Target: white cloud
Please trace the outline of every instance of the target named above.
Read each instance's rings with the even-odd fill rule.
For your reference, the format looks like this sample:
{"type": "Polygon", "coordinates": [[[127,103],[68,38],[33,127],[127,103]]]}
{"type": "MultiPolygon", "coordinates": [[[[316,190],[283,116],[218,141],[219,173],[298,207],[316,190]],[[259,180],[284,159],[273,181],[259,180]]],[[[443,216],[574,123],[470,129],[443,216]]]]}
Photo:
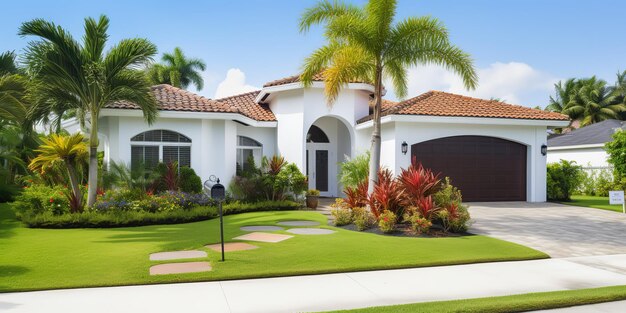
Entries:
{"type": "Polygon", "coordinates": [[[464,88],[461,78],[439,66],[432,65],[415,67],[410,69],[408,75],[409,97],[415,96],[429,90],[439,90],[486,99],[497,98],[509,103],[531,106],[545,106],[549,95],[553,89],[553,85],[558,79],[548,74],[538,70],[525,63],[517,62],[502,63],[496,62],[485,68],[478,68],[479,84],[475,90],[469,92],[464,88]]]}
{"type": "Polygon", "coordinates": [[[232,68],[227,71],[225,79],[221,82],[218,85],[215,92],[215,99],[226,97],[251,91],[258,90],[259,88],[246,84],[246,77],[244,72],[237,68],[232,68]]]}

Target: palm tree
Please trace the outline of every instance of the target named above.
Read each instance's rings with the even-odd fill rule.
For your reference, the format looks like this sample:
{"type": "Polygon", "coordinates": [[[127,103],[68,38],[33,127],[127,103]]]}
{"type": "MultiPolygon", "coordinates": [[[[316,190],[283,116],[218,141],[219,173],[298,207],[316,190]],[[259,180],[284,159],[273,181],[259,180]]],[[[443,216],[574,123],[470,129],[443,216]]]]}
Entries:
{"type": "Polygon", "coordinates": [[[26,52],[26,61],[29,73],[34,81],[31,92],[34,107],[47,107],[52,110],[60,104],[77,110],[79,117],[86,117],[90,124],[89,149],[89,187],[87,205],[92,207],[96,198],[98,167],[97,153],[98,141],[98,121],[100,110],[108,104],[115,101],[129,101],[136,104],[142,109],[145,120],[149,123],[153,122],[158,113],[155,99],[151,92],[149,83],[139,68],[151,61],[157,50],[155,45],[145,39],[137,38],[123,40],[112,46],[108,52],[104,52],[108,37],[107,32],[110,20],[105,16],[101,16],[98,20],[86,17],[84,26],[85,34],[81,43],[75,40],[67,30],[43,19],[36,19],[22,24],[19,30],[21,36],[37,36],[41,40],[30,43],[26,52]]]}
{"type": "Polygon", "coordinates": [[[381,107],[383,88],[383,79],[388,79],[398,97],[403,98],[407,95],[407,67],[423,64],[435,64],[440,65],[460,75],[466,88],[473,89],[477,84],[477,76],[471,57],[459,48],[450,43],[447,29],[438,19],[430,17],[412,17],[396,22],[394,20],[397,4],[395,0],[370,0],[363,8],[336,1],[322,0],[304,12],[300,20],[300,32],[307,32],[313,25],[325,23],[325,33],[327,44],[313,52],[304,62],[301,80],[305,86],[311,86],[315,75],[322,73],[325,81],[325,93],[329,106],[336,100],[341,88],[350,82],[360,81],[369,83],[374,86],[373,130],[371,144],[368,193],[372,193],[377,182],[380,163],[381,135],[381,107]]]}
{"type": "Polygon", "coordinates": [[[14,52],[10,51],[6,51],[8,52],[0,53],[0,75],[15,74],[19,73],[18,72],[18,68],[15,61],[16,56],[14,52]]]}
{"type": "Polygon", "coordinates": [[[555,97],[550,96],[549,103],[546,107],[547,112],[548,111],[558,112],[561,113],[571,104],[580,88],[580,81],[574,78],[570,78],[564,82],[560,81],[554,85],[555,93],[555,97]]]}
{"type": "Polygon", "coordinates": [[[176,47],[172,53],[164,53],[162,57],[163,64],[153,64],[148,70],[147,74],[150,80],[154,84],[169,84],[177,87],[186,89],[191,84],[195,85],[197,90],[202,90],[204,82],[200,72],[206,70],[206,65],[201,59],[195,58],[187,58],[179,47],[176,47]]]}
{"type": "Polygon", "coordinates": [[[573,103],[564,109],[563,113],[581,118],[581,126],[585,126],[609,119],[618,119],[620,113],[626,111],[626,106],[622,103],[617,102],[619,96],[612,88],[608,86],[606,81],[593,77],[583,82],[577,94],[579,100],[573,103]]]}
{"type": "Polygon", "coordinates": [[[62,163],[66,170],[70,180],[70,184],[72,191],[72,195],[73,203],[72,208],[74,212],[82,210],[82,194],[78,179],[77,168],[82,162],[86,161],[88,155],[87,148],[82,134],[77,133],[69,136],[64,136],[56,134],[52,134],[49,138],[42,139],[43,143],[35,151],[38,155],[30,162],[29,169],[38,171],[43,174],[48,170],[57,166],[62,163]]]}

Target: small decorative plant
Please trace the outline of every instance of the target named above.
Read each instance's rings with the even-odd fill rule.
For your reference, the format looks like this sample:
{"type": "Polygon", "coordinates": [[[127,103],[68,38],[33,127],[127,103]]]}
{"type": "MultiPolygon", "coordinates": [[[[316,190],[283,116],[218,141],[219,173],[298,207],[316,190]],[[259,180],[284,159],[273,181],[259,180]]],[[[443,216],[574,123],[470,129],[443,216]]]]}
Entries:
{"type": "Polygon", "coordinates": [[[353,219],[351,210],[347,208],[332,208],[331,213],[334,218],[334,225],[337,226],[341,226],[351,224],[353,219]]]}
{"type": "Polygon", "coordinates": [[[311,189],[306,192],[306,204],[308,208],[315,209],[317,208],[319,201],[319,199],[320,191],[315,189],[311,189]]]}
{"type": "Polygon", "coordinates": [[[413,215],[408,216],[405,220],[410,223],[411,230],[417,234],[421,234],[426,233],[429,231],[432,226],[432,222],[427,219],[422,217],[417,214],[413,214],[413,215]]]}
{"type": "Polygon", "coordinates": [[[352,215],[353,221],[358,231],[362,231],[368,229],[374,225],[376,220],[373,214],[368,210],[364,207],[356,207],[352,209],[352,215]]]}
{"type": "Polygon", "coordinates": [[[379,218],[378,223],[380,230],[384,233],[390,233],[394,231],[396,222],[397,220],[396,214],[391,211],[387,210],[384,211],[384,212],[380,214],[379,218]]]}

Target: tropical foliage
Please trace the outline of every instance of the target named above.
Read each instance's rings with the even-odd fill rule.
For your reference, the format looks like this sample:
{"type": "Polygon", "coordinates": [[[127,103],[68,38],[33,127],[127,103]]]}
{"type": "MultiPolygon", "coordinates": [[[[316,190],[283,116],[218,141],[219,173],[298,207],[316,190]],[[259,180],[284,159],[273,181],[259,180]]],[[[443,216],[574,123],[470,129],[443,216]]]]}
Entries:
{"type": "Polygon", "coordinates": [[[48,138],[43,138],[43,143],[35,151],[38,155],[29,163],[29,169],[45,174],[47,170],[53,169],[64,168],[67,172],[72,192],[68,194],[68,198],[72,212],[79,212],[83,210],[83,194],[80,188],[78,173],[78,168],[84,164],[88,157],[87,148],[82,135],[78,133],[70,136],[65,136],[53,134],[48,138]]]}
{"type": "Polygon", "coordinates": [[[30,95],[33,101],[34,119],[43,119],[52,112],[59,116],[69,109],[76,109],[82,122],[89,121],[89,187],[87,205],[91,206],[95,203],[98,180],[98,162],[97,158],[98,136],[98,121],[101,109],[115,101],[129,101],[139,106],[143,111],[145,120],[150,124],[157,115],[156,103],[144,74],[139,68],[149,62],[156,53],[156,46],[146,39],[137,38],[125,39],[114,45],[105,53],[108,37],[109,18],[100,15],[100,19],[86,18],[84,25],[85,33],[81,42],[77,41],[67,30],[43,19],[36,19],[22,24],[19,30],[20,36],[33,36],[39,39],[30,43],[26,51],[25,57],[27,68],[32,84],[30,95]]]}
{"type": "Polygon", "coordinates": [[[172,53],[164,53],[162,57],[162,63],[157,63],[153,64],[148,68],[147,73],[148,78],[152,84],[169,84],[173,86],[186,89],[193,84],[197,90],[203,89],[204,82],[200,72],[206,70],[206,65],[201,59],[195,58],[187,58],[180,47],[176,47],[172,53]]]}
{"type": "Polygon", "coordinates": [[[354,187],[346,187],[344,191],[346,198],[338,201],[334,204],[331,212],[335,218],[335,222],[337,226],[353,223],[358,230],[364,230],[371,226],[370,220],[376,221],[382,233],[395,232],[398,221],[406,223],[406,228],[414,234],[428,234],[432,228],[445,232],[465,232],[469,226],[470,218],[467,206],[463,205],[461,192],[451,184],[449,178],[440,179],[440,174],[432,171],[413,159],[411,165],[402,171],[396,178],[389,169],[380,169],[378,181],[372,194],[368,196],[367,189],[368,179],[364,178],[354,187]]]}
{"type": "Polygon", "coordinates": [[[617,74],[616,82],[612,85],[603,80],[599,79],[595,77],[578,79],[572,78],[559,82],[555,84],[555,95],[550,97],[549,103],[546,110],[562,113],[567,115],[582,126],[586,126],[595,123],[610,119],[624,119],[626,111],[626,71],[617,74]]]}
{"type": "Polygon", "coordinates": [[[295,164],[286,162],[283,157],[275,156],[269,158],[263,157],[260,167],[257,167],[252,156],[247,161],[247,167],[239,172],[238,174],[231,182],[228,189],[234,198],[242,201],[251,202],[263,200],[284,200],[290,198],[296,200],[307,190],[307,178],[301,172],[295,164]]]}
{"type": "Polygon", "coordinates": [[[551,200],[566,201],[571,200],[571,196],[579,187],[582,181],[583,175],[583,171],[581,166],[572,161],[561,160],[557,163],[551,163],[547,165],[547,198],[551,200]]]}
{"type": "Polygon", "coordinates": [[[313,52],[304,62],[301,79],[305,86],[311,86],[315,77],[321,73],[325,81],[325,94],[330,105],[336,100],[341,89],[351,82],[367,82],[374,86],[373,128],[369,172],[369,194],[373,192],[379,176],[381,140],[380,136],[381,128],[380,122],[383,87],[383,81],[389,81],[398,98],[406,97],[408,86],[407,69],[418,64],[434,64],[443,66],[460,76],[466,88],[471,89],[476,87],[477,75],[469,55],[451,43],[447,29],[438,19],[429,16],[421,17],[410,17],[400,21],[395,20],[397,0],[371,0],[361,7],[337,1],[322,0],[304,12],[300,19],[300,32],[307,32],[313,25],[324,24],[327,44],[313,52]]]}

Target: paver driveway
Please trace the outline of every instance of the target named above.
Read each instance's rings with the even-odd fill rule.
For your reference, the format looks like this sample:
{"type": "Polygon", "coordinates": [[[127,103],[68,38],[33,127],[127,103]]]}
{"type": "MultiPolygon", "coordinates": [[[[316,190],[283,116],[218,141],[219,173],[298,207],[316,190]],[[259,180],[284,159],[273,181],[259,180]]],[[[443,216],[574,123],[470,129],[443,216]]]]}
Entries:
{"type": "Polygon", "coordinates": [[[618,254],[626,253],[626,214],[590,208],[570,206],[552,203],[500,202],[493,203],[470,203],[470,212],[474,222],[469,231],[473,233],[487,235],[531,247],[546,253],[553,257],[564,257],[618,254]]]}

